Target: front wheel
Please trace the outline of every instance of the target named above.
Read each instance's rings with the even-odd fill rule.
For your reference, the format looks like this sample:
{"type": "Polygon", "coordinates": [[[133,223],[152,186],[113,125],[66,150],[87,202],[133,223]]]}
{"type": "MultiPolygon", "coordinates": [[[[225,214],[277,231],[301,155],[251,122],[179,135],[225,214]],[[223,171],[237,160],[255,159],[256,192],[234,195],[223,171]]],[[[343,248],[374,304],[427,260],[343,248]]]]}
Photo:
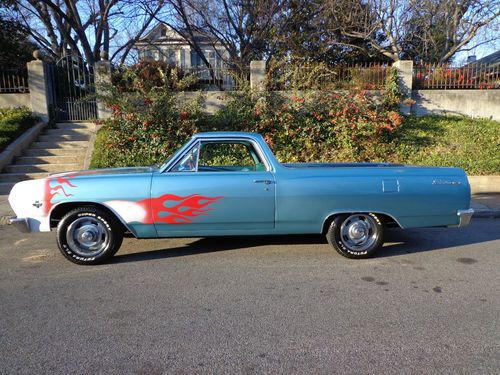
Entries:
{"type": "Polygon", "coordinates": [[[97,264],[102,263],[114,255],[118,250],[121,245],[123,238],[123,233],[117,220],[106,212],[93,206],[88,206],[75,209],[66,214],[59,223],[57,229],[57,240],[58,246],[62,254],[69,260],[77,264],[97,264]]]}
{"type": "Polygon", "coordinates": [[[326,236],[329,243],[337,252],[346,257],[351,258],[365,258],[373,255],[381,246],[383,242],[383,223],[376,215],[371,213],[367,214],[360,214],[344,214],[336,216],[332,222],[329,228],[326,236]]]}

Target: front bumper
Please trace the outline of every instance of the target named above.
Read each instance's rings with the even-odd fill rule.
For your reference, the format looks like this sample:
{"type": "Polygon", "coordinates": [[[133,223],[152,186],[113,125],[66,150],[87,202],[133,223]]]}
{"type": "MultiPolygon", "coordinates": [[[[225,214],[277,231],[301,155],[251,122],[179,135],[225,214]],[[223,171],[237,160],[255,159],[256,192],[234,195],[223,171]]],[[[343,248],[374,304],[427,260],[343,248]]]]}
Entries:
{"type": "Polygon", "coordinates": [[[469,224],[472,217],[474,213],[474,209],[470,208],[466,210],[459,210],[458,209],[457,214],[459,217],[459,223],[457,226],[457,227],[461,227],[465,226],[469,224]]]}
{"type": "Polygon", "coordinates": [[[23,218],[11,217],[9,220],[10,224],[12,225],[21,232],[25,233],[29,233],[30,232],[30,228],[29,221],[27,218],[23,218]]]}

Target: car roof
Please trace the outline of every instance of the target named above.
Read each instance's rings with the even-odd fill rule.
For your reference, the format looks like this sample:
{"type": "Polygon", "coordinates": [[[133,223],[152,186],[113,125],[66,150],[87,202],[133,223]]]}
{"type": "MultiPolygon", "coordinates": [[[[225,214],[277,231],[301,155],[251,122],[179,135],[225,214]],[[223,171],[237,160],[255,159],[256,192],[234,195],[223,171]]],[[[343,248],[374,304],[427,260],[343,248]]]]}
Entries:
{"type": "Polygon", "coordinates": [[[243,137],[255,139],[261,139],[261,135],[257,133],[247,132],[230,132],[222,131],[220,132],[206,132],[198,133],[194,135],[194,138],[232,138],[243,137]]]}

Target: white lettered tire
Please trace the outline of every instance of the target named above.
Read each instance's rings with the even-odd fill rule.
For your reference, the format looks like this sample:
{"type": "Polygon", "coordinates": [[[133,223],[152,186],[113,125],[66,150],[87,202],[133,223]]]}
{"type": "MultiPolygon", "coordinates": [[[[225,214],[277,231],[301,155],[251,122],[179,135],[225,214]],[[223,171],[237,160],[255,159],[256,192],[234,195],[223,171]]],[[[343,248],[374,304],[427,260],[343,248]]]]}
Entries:
{"type": "Polygon", "coordinates": [[[383,237],[384,227],[383,223],[378,216],[372,213],[352,213],[350,214],[342,214],[335,217],[330,226],[326,235],[328,242],[337,252],[346,257],[351,258],[366,258],[374,255],[383,243],[383,237]]]}
{"type": "Polygon", "coordinates": [[[92,206],[86,206],[77,208],[67,213],[58,224],[56,237],[58,246],[62,254],[69,260],[74,263],[92,265],[103,263],[114,255],[120,247],[123,239],[123,233],[121,228],[115,217],[96,207],[92,206]]]}

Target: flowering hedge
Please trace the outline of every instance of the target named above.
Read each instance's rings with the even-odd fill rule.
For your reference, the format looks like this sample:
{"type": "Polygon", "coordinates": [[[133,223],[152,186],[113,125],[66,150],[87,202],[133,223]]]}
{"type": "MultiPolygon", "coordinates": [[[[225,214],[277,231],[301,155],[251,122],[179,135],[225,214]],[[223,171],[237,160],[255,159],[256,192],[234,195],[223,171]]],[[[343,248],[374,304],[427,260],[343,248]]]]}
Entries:
{"type": "Polygon", "coordinates": [[[108,94],[102,98],[105,104],[112,109],[113,114],[111,119],[104,121],[103,128],[98,135],[92,162],[92,167],[115,167],[161,163],[195,133],[202,131],[215,131],[220,130],[257,132],[263,135],[276,154],[279,160],[284,162],[337,161],[364,161],[384,160],[387,154],[387,145],[391,135],[402,124],[403,119],[395,109],[400,99],[397,82],[397,71],[391,72],[386,77],[386,88],[381,98],[374,98],[367,91],[349,92],[316,91],[306,95],[285,95],[274,91],[258,94],[247,91],[233,92],[226,106],[214,115],[205,115],[201,109],[201,98],[181,104],[174,92],[192,86],[192,77],[182,75],[174,68],[162,65],[143,63],[121,70],[114,84],[104,88],[108,94]]]}
{"type": "Polygon", "coordinates": [[[272,94],[268,97],[257,100],[254,109],[254,113],[247,119],[248,125],[246,130],[262,133],[280,161],[286,162],[341,161],[345,160],[358,161],[378,160],[384,157],[384,147],[392,132],[402,124],[403,120],[402,116],[394,110],[388,111],[377,105],[373,97],[368,92],[352,93],[318,92],[305,97],[294,95],[290,97],[272,94]]]}
{"type": "Polygon", "coordinates": [[[202,131],[224,130],[257,132],[263,135],[281,162],[339,161],[365,161],[384,160],[387,155],[387,145],[391,135],[403,123],[403,118],[397,111],[384,109],[368,92],[351,93],[319,92],[304,96],[286,96],[276,93],[271,93],[257,97],[248,92],[234,93],[226,107],[213,116],[203,114],[199,100],[180,106],[173,93],[164,89],[158,90],[154,89],[137,97],[119,95],[110,102],[113,113],[112,119],[104,121],[104,129],[99,133],[92,167],[112,167],[161,163],[193,134],[202,131]]]}

